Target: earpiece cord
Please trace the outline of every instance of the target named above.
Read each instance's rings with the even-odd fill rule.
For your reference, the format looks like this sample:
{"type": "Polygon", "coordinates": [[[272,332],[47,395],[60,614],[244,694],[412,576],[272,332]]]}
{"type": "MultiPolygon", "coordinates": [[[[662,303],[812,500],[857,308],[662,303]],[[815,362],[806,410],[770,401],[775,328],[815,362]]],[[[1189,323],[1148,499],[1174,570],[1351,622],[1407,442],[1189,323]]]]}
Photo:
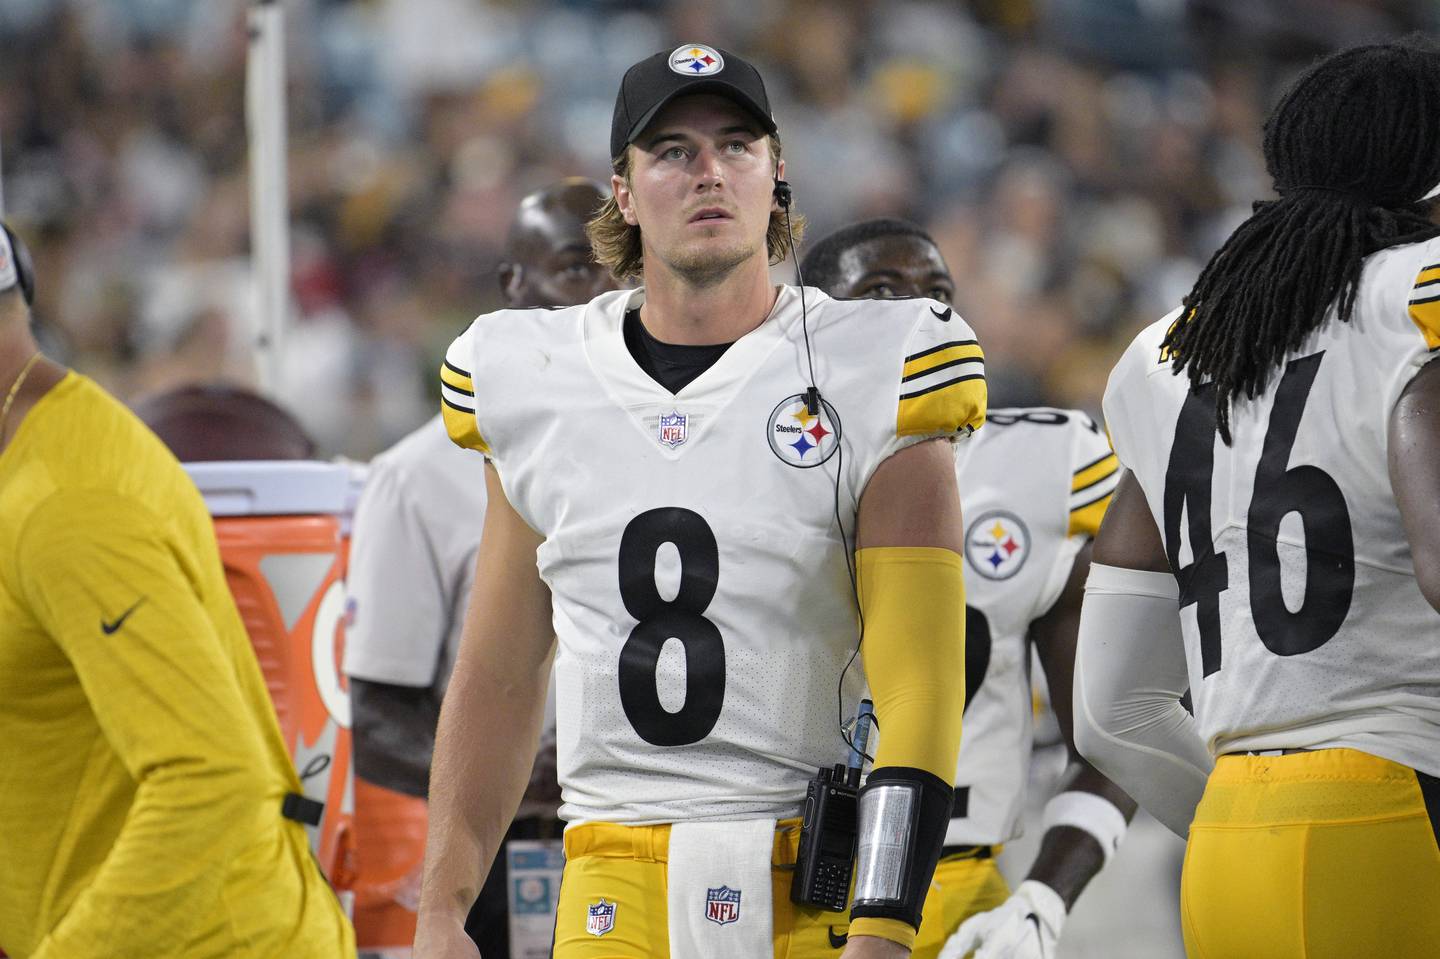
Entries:
{"type": "MultiPolygon", "coordinates": [[[[851,753],[860,752],[862,758],[874,763],[873,757],[856,749],[851,733],[847,732],[844,712],[843,685],[849,670],[854,663],[863,644],[865,629],[864,617],[858,593],[858,584],[854,559],[840,509],[840,479],[843,474],[844,457],[843,434],[837,432],[836,470],[834,476],[833,514],[842,540],[843,554],[854,600],[859,630],[855,649],[851,653],[837,682],[837,726],[841,738],[851,753]]],[[[810,378],[810,387],[807,393],[807,405],[812,415],[818,415],[823,399],[817,387],[809,332],[804,279],[795,245],[789,210],[789,194],[788,189],[781,205],[784,212],[789,250],[795,266],[802,313],[802,329],[810,378]]],[[[874,728],[880,728],[877,720],[874,728]]]]}

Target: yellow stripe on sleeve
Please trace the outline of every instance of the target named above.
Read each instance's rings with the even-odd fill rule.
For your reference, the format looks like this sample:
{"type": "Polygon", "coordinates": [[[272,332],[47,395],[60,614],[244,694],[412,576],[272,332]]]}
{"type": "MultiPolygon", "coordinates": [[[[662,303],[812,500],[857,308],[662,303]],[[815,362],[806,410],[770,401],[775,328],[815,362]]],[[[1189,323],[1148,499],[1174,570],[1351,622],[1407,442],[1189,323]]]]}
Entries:
{"type": "Polygon", "coordinates": [[[473,395],[473,382],[469,374],[447,361],[441,364],[440,375],[442,383],[463,393],[473,395]]]}
{"type": "Polygon", "coordinates": [[[1067,533],[1067,537],[1084,536],[1093,538],[1097,534],[1106,511],[1113,497],[1113,491],[1091,502],[1070,511],[1067,533]]]}
{"type": "Polygon", "coordinates": [[[1408,309],[1410,318],[1422,334],[1428,348],[1432,350],[1440,347],[1440,288],[1437,288],[1437,298],[1428,302],[1410,302],[1408,309]]]}
{"type": "Polygon", "coordinates": [[[459,409],[442,397],[441,406],[442,417],[451,440],[463,448],[474,449],[486,454],[491,453],[490,449],[481,435],[473,412],[459,409]]]}
{"type": "Polygon", "coordinates": [[[983,359],[983,350],[974,340],[947,345],[944,349],[918,354],[912,358],[907,359],[902,371],[902,381],[914,379],[922,375],[953,365],[958,365],[967,360],[983,359]]]}
{"type": "Polygon", "coordinates": [[[1118,468],[1118,461],[1113,452],[1076,471],[1073,476],[1071,488],[1072,493],[1078,492],[1112,475],[1118,468]]]}
{"type": "Polygon", "coordinates": [[[902,396],[898,405],[897,420],[897,435],[903,436],[971,433],[985,422],[988,393],[985,378],[979,373],[960,376],[953,380],[943,382],[934,388],[902,396]]]}
{"type": "Polygon", "coordinates": [[[1417,286],[1429,282],[1440,280],[1440,264],[1436,264],[1424,268],[1417,277],[1415,282],[1417,286]]]}
{"type": "Polygon", "coordinates": [[[491,450],[479,431],[476,414],[472,407],[460,404],[459,400],[467,400],[473,404],[473,383],[469,375],[445,361],[440,370],[442,386],[440,404],[443,421],[450,439],[458,446],[488,454],[491,450]],[[454,391],[455,400],[445,394],[454,391]]]}

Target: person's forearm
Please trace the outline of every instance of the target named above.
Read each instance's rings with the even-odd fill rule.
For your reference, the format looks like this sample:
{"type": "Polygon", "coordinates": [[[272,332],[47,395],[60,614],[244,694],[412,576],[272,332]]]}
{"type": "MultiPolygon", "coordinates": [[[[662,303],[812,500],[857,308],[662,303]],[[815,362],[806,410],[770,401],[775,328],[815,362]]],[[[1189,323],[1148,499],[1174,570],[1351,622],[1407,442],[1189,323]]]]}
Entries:
{"type": "Polygon", "coordinates": [[[1176,608],[1176,584],[1169,574],[1124,569],[1095,564],[1087,588],[1075,668],[1074,703],[1075,742],[1081,754],[1179,836],[1185,836],[1213,764],[1192,717],[1181,708],[1178,699],[1188,685],[1182,635],[1176,608]]]}
{"type": "Polygon", "coordinates": [[[429,825],[421,908],[422,920],[463,921],[480,890],[528,782],[543,715],[549,665],[549,659],[532,675],[497,676],[457,663],[440,716],[429,790],[429,825]]]}
{"type": "Polygon", "coordinates": [[[140,781],[131,810],[100,870],[33,954],[32,959],[150,959],[158,955],[172,955],[177,945],[199,938],[223,904],[227,862],[232,862],[246,844],[267,833],[255,820],[272,817],[276,829],[281,822],[280,797],[267,801],[260,772],[235,754],[192,758],[153,769],[140,781]]]}
{"type": "MultiPolygon", "coordinates": [[[[1106,863],[1108,857],[1099,840],[1087,830],[1073,825],[1057,825],[1045,830],[1039,852],[1026,878],[1042,882],[1054,889],[1065,902],[1067,910],[1071,910],[1085,888],[1106,863]]],[[[1100,797],[1113,805],[1127,822],[1133,815],[1137,805],[1123,791],[1081,758],[1073,764],[1074,773],[1065,790],[1089,793],[1100,797]]]]}
{"type": "Polygon", "coordinates": [[[529,779],[542,721],[555,643],[550,596],[533,563],[541,538],[527,526],[509,504],[494,468],[486,465],[488,508],[461,643],[441,710],[429,788],[429,824],[416,947],[441,948],[463,936],[463,922],[475,900],[529,779]]]}

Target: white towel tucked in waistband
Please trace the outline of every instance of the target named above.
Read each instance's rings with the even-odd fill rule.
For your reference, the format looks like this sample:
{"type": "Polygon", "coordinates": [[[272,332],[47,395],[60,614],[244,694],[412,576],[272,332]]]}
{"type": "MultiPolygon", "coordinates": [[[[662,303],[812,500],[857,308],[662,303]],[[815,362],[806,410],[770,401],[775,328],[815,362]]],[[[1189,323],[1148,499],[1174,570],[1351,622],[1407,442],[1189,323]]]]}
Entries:
{"type": "Polygon", "coordinates": [[[677,959],[766,959],[773,955],[771,865],[776,819],[705,823],[676,823],[671,826],[668,869],[668,920],[671,956],[677,959]]]}

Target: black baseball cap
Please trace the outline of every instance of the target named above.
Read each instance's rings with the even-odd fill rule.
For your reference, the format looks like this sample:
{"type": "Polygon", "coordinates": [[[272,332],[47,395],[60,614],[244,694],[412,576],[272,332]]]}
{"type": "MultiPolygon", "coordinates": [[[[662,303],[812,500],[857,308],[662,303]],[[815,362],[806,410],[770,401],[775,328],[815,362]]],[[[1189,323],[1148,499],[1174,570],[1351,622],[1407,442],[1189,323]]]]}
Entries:
{"type": "Polygon", "coordinates": [[[677,96],[704,93],[716,94],[732,100],[754,116],[768,135],[777,131],[762,78],[754,66],[728,51],[703,44],[686,44],[669,53],[658,53],[635,64],[628,69],[622,80],[616,102],[610,140],[610,155],[617,158],[663,107],[677,96]]]}

